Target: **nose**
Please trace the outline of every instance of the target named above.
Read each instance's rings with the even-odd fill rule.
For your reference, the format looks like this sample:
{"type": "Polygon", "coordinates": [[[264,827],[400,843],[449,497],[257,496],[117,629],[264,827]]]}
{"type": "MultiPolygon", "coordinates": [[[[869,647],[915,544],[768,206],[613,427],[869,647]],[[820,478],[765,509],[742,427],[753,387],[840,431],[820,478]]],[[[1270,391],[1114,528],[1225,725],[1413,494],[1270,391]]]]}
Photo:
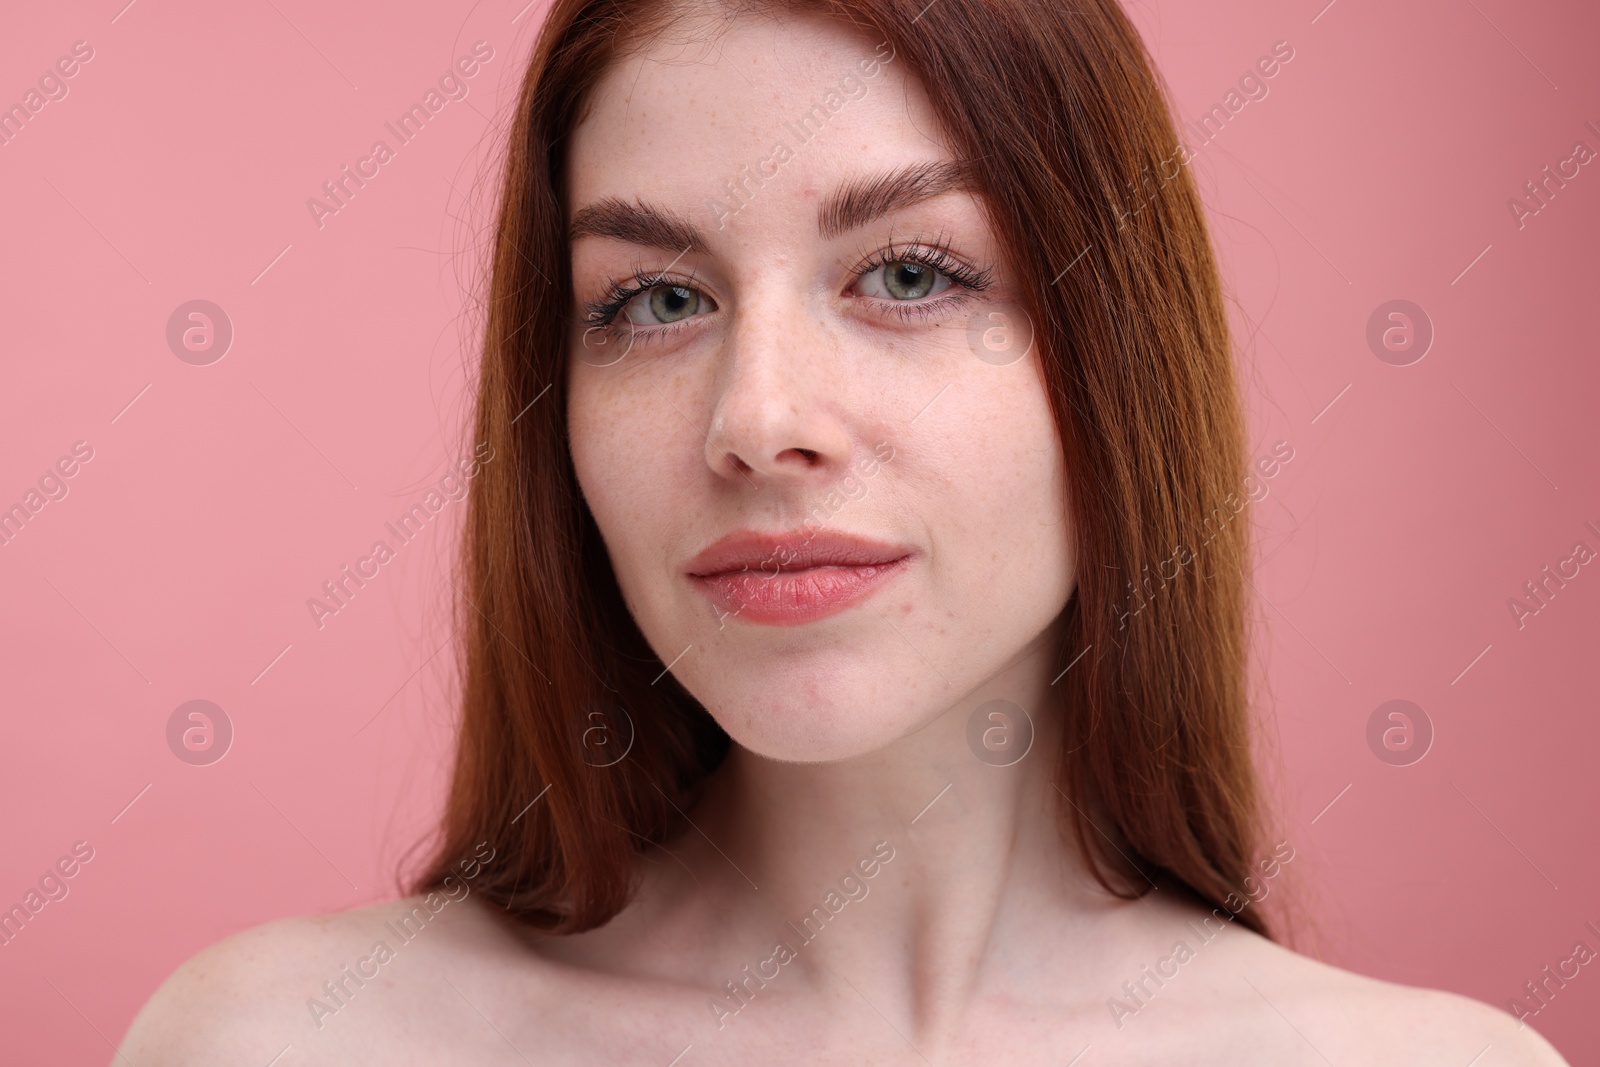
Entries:
{"type": "Polygon", "coordinates": [[[803,482],[842,474],[849,462],[851,435],[843,420],[847,398],[843,395],[837,345],[798,298],[745,303],[731,324],[717,365],[714,407],[705,445],[707,464],[724,478],[744,484],[766,485],[774,481],[803,482]]]}

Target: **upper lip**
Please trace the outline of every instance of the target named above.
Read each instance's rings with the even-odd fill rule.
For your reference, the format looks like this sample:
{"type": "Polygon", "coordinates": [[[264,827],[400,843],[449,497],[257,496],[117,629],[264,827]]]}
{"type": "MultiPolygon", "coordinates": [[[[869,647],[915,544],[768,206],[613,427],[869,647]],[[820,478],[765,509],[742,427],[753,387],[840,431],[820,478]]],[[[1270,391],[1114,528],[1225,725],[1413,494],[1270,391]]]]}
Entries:
{"type": "Polygon", "coordinates": [[[773,573],[779,570],[798,570],[821,566],[868,566],[892,563],[912,554],[910,547],[854,534],[803,530],[764,532],[752,530],[736,530],[712,543],[685,564],[685,571],[693,577],[706,577],[721,573],[764,569],[773,573]]]}

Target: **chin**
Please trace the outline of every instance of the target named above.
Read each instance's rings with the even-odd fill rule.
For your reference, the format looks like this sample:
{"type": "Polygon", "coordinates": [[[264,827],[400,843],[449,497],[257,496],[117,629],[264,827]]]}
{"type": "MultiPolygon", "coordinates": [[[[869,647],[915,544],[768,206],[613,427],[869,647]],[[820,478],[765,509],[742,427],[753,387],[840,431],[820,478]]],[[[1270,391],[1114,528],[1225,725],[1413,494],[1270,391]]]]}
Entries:
{"type": "Polygon", "coordinates": [[[827,673],[798,672],[792,677],[767,675],[749,678],[746,684],[717,686],[717,691],[702,696],[687,678],[685,684],[735,743],[757,755],[781,762],[810,763],[839,761],[870,754],[925,726],[939,712],[927,706],[927,697],[917,700],[907,679],[893,679],[885,686],[881,673],[876,684],[827,683],[827,673]],[[891,691],[899,695],[893,701],[885,695],[891,691]]]}

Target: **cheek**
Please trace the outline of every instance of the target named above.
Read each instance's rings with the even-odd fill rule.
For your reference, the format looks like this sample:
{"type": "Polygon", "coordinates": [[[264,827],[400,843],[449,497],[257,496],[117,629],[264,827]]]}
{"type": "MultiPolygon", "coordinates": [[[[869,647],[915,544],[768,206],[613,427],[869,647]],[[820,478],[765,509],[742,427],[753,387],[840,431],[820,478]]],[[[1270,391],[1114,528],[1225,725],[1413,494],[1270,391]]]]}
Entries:
{"type": "Polygon", "coordinates": [[[1026,555],[1034,566],[1043,563],[1045,556],[1065,557],[1067,538],[1067,484],[1064,460],[1053,415],[1043,392],[1018,382],[992,396],[992,414],[986,420],[975,413],[969,424],[973,428],[958,445],[965,458],[962,490],[972,502],[963,509],[975,512],[974,518],[987,528],[997,554],[1004,546],[1026,555]]]}
{"type": "Polygon", "coordinates": [[[986,370],[961,393],[971,401],[951,411],[933,448],[948,461],[939,465],[939,482],[925,503],[941,571],[949,578],[941,593],[948,610],[987,618],[995,631],[1044,625],[1060,612],[1075,583],[1068,484],[1056,423],[1042,388],[1021,367],[986,370]]]}
{"type": "Polygon", "coordinates": [[[989,506],[992,519],[989,541],[995,548],[986,558],[995,560],[994,582],[1010,587],[1016,602],[1029,601],[1051,619],[1064,605],[1076,581],[1065,467],[1050,423],[1047,428],[1052,436],[1039,435],[1037,448],[1022,448],[1011,457],[1013,477],[997,480],[989,506]]]}
{"type": "Polygon", "coordinates": [[[580,491],[608,548],[620,584],[633,600],[630,587],[646,560],[648,548],[665,544],[660,526],[672,512],[673,482],[664,468],[683,447],[672,427],[653,410],[649,401],[630,390],[615,389],[614,370],[583,368],[569,376],[568,444],[580,491]],[[653,442],[650,448],[640,447],[643,442],[653,442]]]}

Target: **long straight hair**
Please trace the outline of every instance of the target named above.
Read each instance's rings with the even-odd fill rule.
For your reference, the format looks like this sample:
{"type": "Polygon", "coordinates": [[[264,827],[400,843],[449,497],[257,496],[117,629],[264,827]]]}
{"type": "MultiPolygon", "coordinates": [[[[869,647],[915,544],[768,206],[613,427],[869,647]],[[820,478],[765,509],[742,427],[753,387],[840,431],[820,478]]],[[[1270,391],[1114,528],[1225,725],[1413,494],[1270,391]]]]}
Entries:
{"type": "MultiPolygon", "coordinates": [[[[1066,730],[1056,761],[1062,830],[1107,892],[1133,899],[1164,878],[1270,936],[1262,911],[1236,905],[1255,866],[1261,817],[1246,703],[1248,522],[1238,519],[1247,469],[1221,284],[1187,158],[1142,41],[1114,0],[740,0],[718,6],[729,14],[815,13],[838,19],[887,44],[927,93],[959,156],[974,162],[991,222],[1022,287],[1066,459],[1078,580],[1066,609],[1057,702],[1066,730]]],[[[730,739],[654,656],[625,605],[568,455],[564,379],[573,298],[564,200],[565,151],[593,86],[611,66],[698,11],[663,0],[554,0],[535,46],[512,121],[493,240],[475,430],[497,458],[472,482],[460,564],[463,701],[452,787],[429,864],[409,888],[434,889],[485,841],[495,850],[473,886],[517,921],[550,933],[574,933],[606,923],[630,901],[637,853],[667,838],[728,750],[730,739]]]]}

